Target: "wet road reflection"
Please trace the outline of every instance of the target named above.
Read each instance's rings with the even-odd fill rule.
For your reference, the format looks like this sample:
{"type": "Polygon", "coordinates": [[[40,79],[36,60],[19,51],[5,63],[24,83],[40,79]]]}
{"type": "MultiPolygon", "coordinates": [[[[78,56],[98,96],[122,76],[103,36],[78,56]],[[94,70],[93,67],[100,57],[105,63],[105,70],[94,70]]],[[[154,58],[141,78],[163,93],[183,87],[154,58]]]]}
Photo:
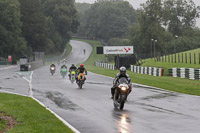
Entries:
{"type": "Polygon", "coordinates": [[[120,133],[128,133],[132,132],[130,130],[131,125],[131,121],[130,117],[129,112],[124,110],[122,111],[114,109],[113,111],[113,115],[114,119],[118,122],[116,123],[117,131],[120,133]]]}

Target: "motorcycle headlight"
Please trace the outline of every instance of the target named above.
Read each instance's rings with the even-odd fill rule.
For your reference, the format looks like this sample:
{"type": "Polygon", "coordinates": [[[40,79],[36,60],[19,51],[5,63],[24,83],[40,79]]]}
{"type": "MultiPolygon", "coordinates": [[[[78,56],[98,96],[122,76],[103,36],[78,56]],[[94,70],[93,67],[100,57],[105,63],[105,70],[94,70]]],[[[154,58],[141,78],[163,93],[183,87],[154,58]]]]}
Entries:
{"type": "Polygon", "coordinates": [[[51,66],[51,70],[54,70],[56,68],[52,67],[51,66]]]}
{"type": "Polygon", "coordinates": [[[121,90],[125,91],[126,89],[126,87],[121,87],[121,90]]]}

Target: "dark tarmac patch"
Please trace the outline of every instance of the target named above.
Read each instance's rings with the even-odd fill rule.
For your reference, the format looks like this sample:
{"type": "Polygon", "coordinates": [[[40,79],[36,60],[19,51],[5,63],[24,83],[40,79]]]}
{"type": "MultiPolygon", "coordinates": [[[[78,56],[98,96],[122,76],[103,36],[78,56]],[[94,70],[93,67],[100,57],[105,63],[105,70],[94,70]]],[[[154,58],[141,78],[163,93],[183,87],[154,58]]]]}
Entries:
{"type": "Polygon", "coordinates": [[[109,83],[102,83],[98,82],[100,83],[96,82],[87,82],[85,83],[91,84],[104,85],[112,85],[109,83]]]}
{"type": "Polygon", "coordinates": [[[38,93],[43,94],[43,92],[36,89],[32,88],[32,91],[38,93]]]}
{"type": "Polygon", "coordinates": [[[159,88],[157,88],[149,86],[145,86],[135,85],[133,82],[133,89],[134,87],[139,88],[144,89],[144,88],[149,90],[153,92],[158,92],[163,93],[161,92],[174,93],[172,91],[166,90],[159,88]]]}
{"type": "Polygon", "coordinates": [[[17,75],[12,76],[15,78],[19,78],[19,76],[17,75]]]}
{"type": "Polygon", "coordinates": [[[172,93],[160,93],[162,94],[151,95],[153,96],[148,96],[144,98],[141,98],[141,100],[146,100],[157,99],[161,99],[169,97],[175,97],[179,96],[172,93]]]}
{"type": "Polygon", "coordinates": [[[46,95],[46,97],[55,103],[55,104],[61,108],[68,110],[72,110],[74,111],[78,109],[78,106],[75,104],[70,100],[62,94],[58,92],[47,92],[46,95]]]}
{"type": "Polygon", "coordinates": [[[144,106],[143,109],[145,109],[152,112],[163,112],[164,113],[165,112],[174,113],[174,114],[186,116],[190,117],[192,116],[181,113],[176,112],[172,110],[166,109],[165,109],[161,107],[156,106],[143,103],[134,103],[136,104],[144,106]],[[151,107],[152,108],[147,108],[147,107],[151,107]]]}
{"type": "Polygon", "coordinates": [[[0,89],[12,90],[16,90],[13,88],[6,88],[0,87],[0,89]]]}

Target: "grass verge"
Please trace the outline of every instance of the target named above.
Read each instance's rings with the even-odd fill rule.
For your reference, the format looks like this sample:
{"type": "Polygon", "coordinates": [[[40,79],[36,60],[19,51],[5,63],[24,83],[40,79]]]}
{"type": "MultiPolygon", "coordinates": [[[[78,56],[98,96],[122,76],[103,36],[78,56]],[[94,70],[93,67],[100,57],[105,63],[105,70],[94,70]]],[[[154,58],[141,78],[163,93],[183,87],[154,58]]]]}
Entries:
{"type": "Polygon", "coordinates": [[[72,50],[72,46],[68,43],[66,46],[66,52],[64,56],[65,58],[70,54],[72,50]]]}
{"type": "MultiPolygon", "coordinates": [[[[0,93],[0,112],[5,112],[6,115],[9,115],[16,119],[18,123],[16,126],[8,131],[10,133],[64,133],[62,132],[69,133],[73,133],[71,129],[70,129],[66,126],[51,113],[35,101],[28,97],[19,96],[15,95],[9,94],[0,93]]],[[[4,128],[5,124],[1,120],[0,123],[0,129],[4,128]]]]}
{"type": "MultiPolygon", "coordinates": [[[[156,77],[152,76],[143,74],[139,74],[128,71],[127,72],[132,80],[132,82],[147,85],[157,87],[164,89],[173,91],[187,94],[196,95],[200,96],[200,82],[196,80],[183,79],[179,78],[169,77],[170,76],[156,77]]],[[[94,66],[94,62],[99,60],[103,60],[105,59],[105,55],[97,55],[96,52],[96,47],[101,46],[102,46],[100,42],[96,41],[87,40],[79,39],[75,39],[77,40],[86,42],[90,44],[93,48],[93,50],[89,58],[85,63],[86,68],[90,71],[95,73],[112,77],[114,77],[118,71],[116,70],[110,70],[94,66]]]]}
{"type": "Polygon", "coordinates": [[[199,57],[200,52],[200,48],[192,50],[179,53],[176,54],[176,64],[175,61],[175,56],[174,54],[166,56],[165,58],[165,56],[161,57],[161,61],[164,61],[162,62],[155,62],[155,60],[153,59],[147,59],[143,61],[146,62],[142,64],[142,66],[153,67],[157,67],[164,68],[164,75],[167,75],[168,73],[168,69],[173,68],[200,68],[199,60],[200,56],[199,57]],[[194,55],[195,53],[196,61],[196,65],[194,62],[194,55]],[[191,53],[191,65],[190,62],[190,56],[189,56],[191,53]],[[187,53],[187,57],[186,55],[187,53]],[[179,56],[179,60],[178,58],[179,56]]]}

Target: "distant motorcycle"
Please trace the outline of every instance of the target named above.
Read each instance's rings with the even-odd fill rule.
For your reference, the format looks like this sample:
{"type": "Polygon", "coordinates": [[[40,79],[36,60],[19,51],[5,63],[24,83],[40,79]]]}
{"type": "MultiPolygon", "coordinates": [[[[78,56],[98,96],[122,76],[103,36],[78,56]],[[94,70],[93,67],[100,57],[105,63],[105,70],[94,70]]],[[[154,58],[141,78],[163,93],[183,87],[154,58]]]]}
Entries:
{"type": "Polygon", "coordinates": [[[52,76],[53,76],[53,75],[55,72],[56,68],[53,66],[50,67],[50,72],[52,76]]]}
{"type": "Polygon", "coordinates": [[[63,78],[65,78],[65,77],[67,74],[67,68],[63,67],[63,69],[62,67],[60,72],[63,78]]]}
{"type": "Polygon", "coordinates": [[[115,90],[115,91],[113,99],[113,103],[115,108],[122,110],[124,107],[124,105],[127,99],[128,95],[130,91],[130,89],[127,79],[122,77],[122,78],[119,79],[117,86],[115,90]]]}
{"type": "Polygon", "coordinates": [[[85,77],[84,73],[79,73],[78,77],[77,78],[77,83],[80,89],[82,89],[83,83],[84,85],[85,77]]]}
{"type": "Polygon", "coordinates": [[[73,69],[70,74],[70,79],[71,83],[74,83],[75,79],[76,73],[73,69]]]}

